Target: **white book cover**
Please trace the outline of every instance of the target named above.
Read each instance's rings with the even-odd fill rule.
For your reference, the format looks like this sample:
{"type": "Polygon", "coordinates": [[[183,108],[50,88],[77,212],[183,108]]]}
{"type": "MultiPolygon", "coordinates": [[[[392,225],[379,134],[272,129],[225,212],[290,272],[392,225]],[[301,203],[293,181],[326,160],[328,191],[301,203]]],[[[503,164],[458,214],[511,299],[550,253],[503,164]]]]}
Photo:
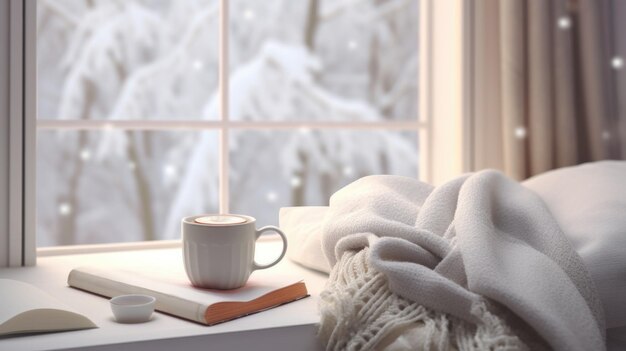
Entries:
{"type": "MultiPolygon", "coordinates": [[[[127,294],[144,294],[156,297],[156,310],[200,323],[207,324],[207,309],[214,304],[225,302],[249,302],[286,287],[301,283],[301,279],[272,274],[271,270],[254,272],[245,286],[238,289],[226,290],[203,289],[192,286],[187,277],[181,261],[181,265],[162,265],[158,264],[135,266],[128,268],[79,267],[71,271],[68,278],[68,285],[83,290],[107,297],[111,297],[127,294]]],[[[307,296],[305,287],[304,296],[288,299],[274,305],[260,309],[261,310],[298,299],[307,296]]]]}

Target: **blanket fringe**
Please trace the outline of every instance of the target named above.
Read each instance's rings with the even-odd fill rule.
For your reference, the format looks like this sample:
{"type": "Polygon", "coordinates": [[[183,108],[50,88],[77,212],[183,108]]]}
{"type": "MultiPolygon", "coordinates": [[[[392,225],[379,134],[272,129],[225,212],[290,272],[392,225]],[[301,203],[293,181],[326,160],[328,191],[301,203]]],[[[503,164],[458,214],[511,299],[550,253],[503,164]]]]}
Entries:
{"type": "Polygon", "coordinates": [[[446,314],[431,310],[421,305],[398,296],[389,289],[387,281],[383,274],[374,270],[368,263],[369,249],[356,252],[346,252],[333,268],[325,289],[321,295],[320,304],[321,321],[318,335],[328,350],[401,350],[405,349],[422,350],[456,350],[463,351],[486,350],[529,350],[528,346],[516,335],[502,318],[491,313],[484,302],[473,306],[472,311],[482,323],[475,325],[446,314]]]}

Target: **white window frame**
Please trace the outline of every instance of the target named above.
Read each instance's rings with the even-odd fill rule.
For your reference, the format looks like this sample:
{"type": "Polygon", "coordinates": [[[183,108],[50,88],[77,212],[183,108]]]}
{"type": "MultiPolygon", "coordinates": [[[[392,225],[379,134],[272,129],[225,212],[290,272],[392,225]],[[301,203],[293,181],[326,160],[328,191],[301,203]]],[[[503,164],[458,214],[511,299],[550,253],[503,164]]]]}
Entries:
{"type": "Polygon", "coordinates": [[[9,155],[8,164],[8,208],[6,212],[8,220],[7,245],[9,267],[34,265],[36,260],[35,243],[35,133],[36,110],[33,98],[36,94],[36,52],[36,33],[35,0],[9,0],[9,22],[8,63],[9,71],[8,84],[9,88],[8,125],[8,151],[9,155]]]}
{"type": "Polygon", "coordinates": [[[472,10],[474,6],[474,0],[421,0],[420,5],[420,56],[420,116],[427,118],[428,134],[424,141],[429,143],[425,146],[427,161],[427,174],[421,174],[421,178],[434,185],[438,185],[471,169],[472,144],[471,140],[472,114],[471,84],[472,74],[472,51],[473,33],[472,10]]]}
{"type": "MultiPolygon", "coordinates": [[[[22,230],[11,231],[15,243],[22,242],[21,265],[33,265],[37,256],[167,247],[180,246],[180,240],[110,244],[80,245],[36,249],[35,229],[35,137],[37,130],[104,130],[108,129],[161,131],[166,130],[217,130],[219,134],[219,209],[221,213],[229,213],[229,188],[228,179],[229,167],[228,138],[231,130],[290,130],[307,129],[330,130],[344,129],[359,130],[390,130],[413,131],[418,134],[420,158],[420,179],[437,184],[467,169],[463,150],[466,143],[461,132],[467,116],[468,106],[466,83],[467,75],[464,63],[467,48],[463,44],[469,3],[462,0],[420,0],[420,38],[419,119],[406,121],[354,122],[314,121],[309,122],[233,121],[229,119],[228,102],[228,0],[220,0],[219,84],[220,110],[219,121],[167,121],[145,120],[141,121],[53,120],[36,120],[36,73],[36,0],[26,0],[23,15],[25,36],[16,41],[22,40],[24,57],[20,57],[24,66],[24,146],[18,156],[25,160],[22,175],[24,192],[21,197],[17,192],[10,197],[10,205],[23,204],[22,230]],[[432,39],[436,31],[438,40],[432,39]]],[[[11,0],[12,4],[24,2],[21,0],[11,0]]]]}

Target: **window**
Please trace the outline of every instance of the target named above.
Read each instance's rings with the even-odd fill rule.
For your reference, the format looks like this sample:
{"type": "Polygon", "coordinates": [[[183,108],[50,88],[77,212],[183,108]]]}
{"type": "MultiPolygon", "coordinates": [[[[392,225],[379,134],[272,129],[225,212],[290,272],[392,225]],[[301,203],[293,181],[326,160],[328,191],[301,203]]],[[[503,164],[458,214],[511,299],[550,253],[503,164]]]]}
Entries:
{"type": "Polygon", "coordinates": [[[419,159],[426,152],[421,141],[430,124],[418,117],[419,0],[202,0],[138,0],[110,1],[48,0],[37,2],[38,119],[37,124],[37,246],[50,246],[179,238],[179,219],[186,215],[213,212],[245,213],[256,217],[261,224],[277,224],[280,206],[325,205],[333,192],[357,178],[371,174],[392,174],[416,177],[429,165],[419,159]]]}

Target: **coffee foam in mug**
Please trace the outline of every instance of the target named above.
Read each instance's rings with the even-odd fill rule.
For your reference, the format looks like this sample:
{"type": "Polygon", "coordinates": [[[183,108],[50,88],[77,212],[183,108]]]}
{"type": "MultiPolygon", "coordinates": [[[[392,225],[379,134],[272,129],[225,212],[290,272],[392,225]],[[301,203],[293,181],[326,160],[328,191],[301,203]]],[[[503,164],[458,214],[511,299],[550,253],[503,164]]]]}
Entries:
{"type": "Polygon", "coordinates": [[[241,224],[247,222],[246,219],[238,216],[226,215],[210,215],[212,216],[207,216],[196,218],[194,222],[202,224],[215,225],[224,225],[241,224]]]}

